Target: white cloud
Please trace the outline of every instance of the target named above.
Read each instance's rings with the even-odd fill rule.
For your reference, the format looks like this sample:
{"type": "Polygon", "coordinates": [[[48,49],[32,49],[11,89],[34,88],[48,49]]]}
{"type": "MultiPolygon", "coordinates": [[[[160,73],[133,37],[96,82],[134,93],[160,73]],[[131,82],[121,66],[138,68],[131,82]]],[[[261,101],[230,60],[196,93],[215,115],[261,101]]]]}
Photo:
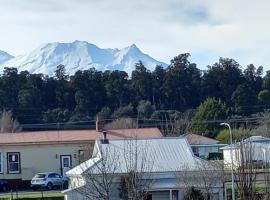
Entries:
{"type": "Polygon", "coordinates": [[[269,48],[270,23],[268,19],[270,15],[268,11],[270,4],[268,0],[253,1],[249,0],[228,0],[224,1],[210,0],[147,0],[128,1],[124,0],[10,0],[0,0],[0,22],[1,26],[0,39],[0,48],[14,54],[21,54],[29,51],[45,42],[61,41],[86,40],[102,47],[121,47],[136,43],[142,50],[156,58],[166,62],[179,53],[190,52],[193,59],[203,66],[207,63],[207,56],[209,56],[209,64],[215,62],[218,56],[234,58],[244,65],[253,62],[254,64],[267,66],[269,48]]]}

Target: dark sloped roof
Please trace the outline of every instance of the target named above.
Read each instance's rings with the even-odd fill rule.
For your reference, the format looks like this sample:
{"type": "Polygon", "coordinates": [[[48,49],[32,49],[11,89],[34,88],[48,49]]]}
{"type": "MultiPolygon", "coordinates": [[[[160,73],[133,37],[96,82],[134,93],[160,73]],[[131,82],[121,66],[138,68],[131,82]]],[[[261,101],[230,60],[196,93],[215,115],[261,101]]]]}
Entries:
{"type": "Polygon", "coordinates": [[[211,138],[196,134],[190,133],[187,134],[183,136],[186,138],[190,145],[205,145],[218,144],[219,142],[220,141],[211,138]]]}

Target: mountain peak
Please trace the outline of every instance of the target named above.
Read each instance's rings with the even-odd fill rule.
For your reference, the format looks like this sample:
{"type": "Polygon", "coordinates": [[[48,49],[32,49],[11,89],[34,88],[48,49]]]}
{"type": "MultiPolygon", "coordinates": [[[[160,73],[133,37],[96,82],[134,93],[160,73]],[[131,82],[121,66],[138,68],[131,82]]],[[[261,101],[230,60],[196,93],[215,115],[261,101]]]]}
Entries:
{"type": "Polygon", "coordinates": [[[43,73],[52,76],[55,71],[57,66],[61,64],[65,65],[67,73],[71,75],[80,70],[85,70],[93,67],[100,71],[109,70],[123,70],[130,74],[134,69],[135,63],[141,60],[148,69],[153,70],[157,65],[168,66],[164,63],[160,62],[145,54],[134,44],[123,49],[111,48],[100,48],[93,44],[83,41],[76,40],[70,43],[58,43],[60,42],[48,43],[43,45],[24,56],[12,58],[0,63],[0,69],[6,66],[18,68],[18,71],[23,71],[27,70],[31,73],[43,73]]]}
{"type": "Polygon", "coordinates": [[[135,44],[133,44],[127,47],[130,49],[134,49],[139,50],[138,46],[135,44]]]}
{"type": "Polygon", "coordinates": [[[133,44],[129,47],[132,48],[139,48],[135,45],[137,44],[133,44]]]}
{"type": "MultiPolygon", "coordinates": [[[[86,45],[97,46],[93,44],[86,41],[74,40],[76,41],[74,41],[70,44],[79,45],[86,45]]],[[[68,44],[70,43],[65,43],[68,44]]]]}
{"type": "Polygon", "coordinates": [[[89,43],[85,41],[75,40],[71,43],[77,44],[75,43],[84,43],[82,44],[89,43]]]}

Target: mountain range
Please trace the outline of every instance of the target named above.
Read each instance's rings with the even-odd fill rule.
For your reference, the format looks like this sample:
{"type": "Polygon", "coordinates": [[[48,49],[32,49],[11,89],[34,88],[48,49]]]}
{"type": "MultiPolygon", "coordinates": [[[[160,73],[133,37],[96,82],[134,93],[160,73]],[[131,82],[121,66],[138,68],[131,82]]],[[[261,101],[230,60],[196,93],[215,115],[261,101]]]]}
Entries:
{"type": "Polygon", "coordinates": [[[23,71],[27,70],[31,73],[42,73],[51,76],[53,75],[58,65],[63,64],[66,68],[66,72],[71,75],[80,70],[85,70],[93,67],[100,71],[111,70],[122,70],[130,74],[135,67],[135,63],[141,60],[146,67],[151,71],[155,69],[156,65],[167,66],[167,64],[156,60],[143,52],[134,44],[130,46],[120,49],[115,48],[115,49],[108,48],[104,49],[90,43],[83,41],[75,41],[71,43],[61,43],[57,42],[44,44],[27,54],[19,56],[13,56],[3,51],[0,51],[0,71],[2,72],[5,67],[14,67],[18,68],[18,71],[23,71]]]}

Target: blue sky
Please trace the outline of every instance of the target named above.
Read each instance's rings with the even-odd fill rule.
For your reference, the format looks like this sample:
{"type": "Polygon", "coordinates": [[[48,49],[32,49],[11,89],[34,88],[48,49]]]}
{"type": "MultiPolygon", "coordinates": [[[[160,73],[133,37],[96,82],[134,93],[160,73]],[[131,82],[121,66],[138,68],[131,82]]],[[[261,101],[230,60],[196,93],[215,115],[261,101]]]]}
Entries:
{"type": "Polygon", "coordinates": [[[191,53],[191,60],[197,63],[202,70],[208,64],[212,64],[217,61],[219,57],[232,57],[244,66],[253,62],[256,66],[263,65],[266,70],[270,68],[268,57],[270,38],[270,10],[270,0],[260,0],[256,1],[246,0],[149,0],[76,0],[0,0],[0,22],[1,26],[0,37],[0,49],[15,55],[24,54],[44,43],[57,41],[62,42],[71,42],[75,40],[84,40],[102,47],[121,48],[135,43],[141,50],[159,60],[169,63],[170,59],[178,54],[187,52],[191,53]]]}

